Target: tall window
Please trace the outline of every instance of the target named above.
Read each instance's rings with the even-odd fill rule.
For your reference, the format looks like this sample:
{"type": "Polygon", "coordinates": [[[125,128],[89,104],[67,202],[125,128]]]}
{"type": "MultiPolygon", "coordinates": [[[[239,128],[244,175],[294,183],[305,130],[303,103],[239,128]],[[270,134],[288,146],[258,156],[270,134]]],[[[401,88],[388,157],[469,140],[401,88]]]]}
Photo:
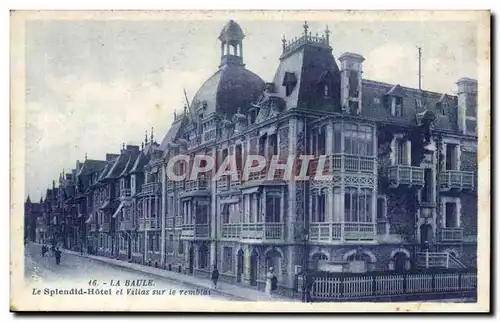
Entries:
{"type": "Polygon", "coordinates": [[[184,242],[181,240],[179,240],[178,243],[178,254],[180,255],[184,254],[184,242]]]}
{"type": "Polygon", "coordinates": [[[342,151],[341,143],[342,141],[342,124],[334,124],[333,139],[334,137],[334,152],[337,153],[341,153],[342,151]]]}
{"type": "Polygon", "coordinates": [[[394,106],[393,115],[397,117],[402,117],[403,115],[403,98],[401,97],[394,97],[394,106]]]}
{"type": "Polygon", "coordinates": [[[222,207],[222,223],[229,223],[229,205],[227,204],[223,204],[222,207]]]}
{"type": "Polygon", "coordinates": [[[406,141],[401,140],[397,140],[396,143],[396,164],[399,165],[408,165],[409,161],[407,157],[407,146],[406,141]]]}
{"type": "Polygon", "coordinates": [[[372,193],[370,189],[362,189],[358,194],[358,190],[355,188],[346,188],[344,199],[344,206],[345,222],[363,222],[367,223],[372,222],[372,216],[371,195],[372,193]]]}
{"type": "Polygon", "coordinates": [[[328,84],[324,84],[323,90],[323,94],[325,98],[329,98],[330,97],[329,86],[328,84]]]}
{"type": "Polygon", "coordinates": [[[326,210],[327,198],[326,191],[320,191],[319,194],[313,193],[312,198],[312,207],[311,212],[312,218],[312,222],[325,222],[326,216],[326,210]]]}
{"type": "Polygon", "coordinates": [[[368,126],[359,125],[353,124],[344,124],[342,133],[344,137],[344,152],[348,154],[360,155],[365,156],[373,156],[373,139],[372,128],[368,126]]]}
{"type": "Polygon", "coordinates": [[[425,169],[424,172],[424,186],[421,192],[421,201],[427,203],[432,202],[433,182],[432,169],[425,169]]]}
{"type": "Polygon", "coordinates": [[[445,161],[446,170],[457,170],[458,168],[458,146],[455,144],[446,144],[446,163],[445,161]]]}
{"type": "Polygon", "coordinates": [[[349,74],[349,97],[358,97],[359,93],[359,85],[358,72],[356,71],[350,71],[349,74]]]}
{"type": "Polygon", "coordinates": [[[445,223],[446,227],[450,228],[454,228],[458,226],[457,213],[457,207],[455,202],[449,202],[445,203],[445,223]]]}
{"type": "Polygon", "coordinates": [[[169,254],[173,253],[173,236],[171,233],[168,237],[167,249],[167,253],[169,254]]]}
{"type": "Polygon", "coordinates": [[[272,222],[270,223],[276,222],[280,222],[281,209],[280,208],[280,198],[278,197],[273,196],[269,196],[266,200],[266,222],[272,222]]]}
{"type": "Polygon", "coordinates": [[[386,219],[386,208],[387,210],[386,198],[383,196],[379,196],[377,199],[377,220],[380,221],[385,221],[386,219]]]}
{"type": "Polygon", "coordinates": [[[208,223],[209,213],[209,206],[207,203],[199,202],[196,205],[196,217],[195,222],[199,224],[206,224],[208,223]]]}

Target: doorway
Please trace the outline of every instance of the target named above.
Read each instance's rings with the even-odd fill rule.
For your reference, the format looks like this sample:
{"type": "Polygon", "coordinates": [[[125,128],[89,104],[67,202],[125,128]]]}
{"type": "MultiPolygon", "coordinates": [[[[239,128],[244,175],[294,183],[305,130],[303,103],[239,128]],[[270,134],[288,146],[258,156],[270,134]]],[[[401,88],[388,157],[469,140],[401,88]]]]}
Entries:
{"type": "Polygon", "coordinates": [[[194,266],[194,250],[192,246],[191,246],[189,250],[189,259],[188,264],[189,274],[193,274],[194,266]]]}
{"type": "Polygon", "coordinates": [[[256,285],[257,283],[258,263],[258,253],[253,249],[250,258],[250,284],[252,285],[256,285]]]}
{"type": "Polygon", "coordinates": [[[420,240],[423,251],[427,250],[427,246],[431,244],[432,240],[432,227],[431,225],[426,223],[427,224],[422,224],[420,227],[420,240]]]}
{"type": "Polygon", "coordinates": [[[242,281],[244,266],[244,253],[242,249],[239,249],[238,253],[237,254],[237,282],[239,283],[243,282],[242,281]]]}

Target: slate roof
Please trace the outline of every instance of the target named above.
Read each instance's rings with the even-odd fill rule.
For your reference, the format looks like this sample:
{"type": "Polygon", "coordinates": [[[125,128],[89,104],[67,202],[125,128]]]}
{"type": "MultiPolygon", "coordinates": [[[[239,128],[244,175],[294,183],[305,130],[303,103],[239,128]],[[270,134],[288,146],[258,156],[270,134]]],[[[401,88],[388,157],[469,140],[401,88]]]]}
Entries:
{"type": "Polygon", "coordinates": [[[121,174],[127,163],[129,156],[124,153],[121,153],[117,159],[116,159],[111,168],[104,179],[114,179],[118,178],[121,174]]]}
{"type": "Polygon", "coordinates": [[[446,95],[449,104],[440,107],[438,103],[444,94],[415,89],[398,85],[362,79],[362,108],[361,115],[385,122],[387,121],[405,125],[416,125],[416,114],[428,110],[434,112],[436,119],[434,123],[435,127],[442,130],[453,131],[457,131],[457,96],[446,95]],[[401,117],[392,116],[390,108],[386,107],[384,103],[385,97],[392,92],[403,97],[403,113],[401,117]]]}
{"type": "Polygon", "coordinates": [[[87,175],[103,169],[106,163],[106,161],[98,160],[94,160],[88,159],[86,160],[85,160],[77,175],[87,175]]]}
{"type": "Polygon", "coordinates": [[[229,20],[228,22],[223,28],[220,34],[218,39],[222,41],[241,41],[245,36],[240,26],[234,21],[233,20],[229,20]]]}
{"type": "Polygon", "coordinates": [[[142,154],[143,153],[137,154],[138,153],[133,153],[131,154],[130,154],[126,164],[120,176],[125,176],[129,174],[135,164],[135,162],[140,154],[142,154]]]}
{"type": "Polygon", "coordinates": [[[340,72],[336,62],[332,54],[332,49],[323,45],[320,46],[313,43],[307,43],[282,58],[274,76],[273,81],[276,93],[285,100],[287,109],[296,108],[311,108],[328,109],[332,111],[339,109],[340,93],[340,72]],[[322,83],[329,85],[330,91],[330,98],[324,99],[322,83]],[[286,82],[296,83],[290,95],[286,95],[286,82]]]}
{"type": "Polygon", "coordinates": [[[192,102],[192,110],[195,110],[203,104],[206,103],[205,115],[216,113],[220,115],[227,115],[230,119],[240,106],[243,113],[247,111],[251,103],[255,101],[260,95],[264,89],[265,85],[264,81],[256,74],[246,69],[244,65],[230,64],[225,64],[201,86],[195,95],[192,102]]]}
{"type": "Polygon", "coordinates": [[[185,120],[183,117],[183,119],[175,121],[169,129],[167,133],[163,139],[159,147],[160,150],[164,151],[164,157],[168,152],[168,144],[172,142],[177,139],[181,131],[183,124],[185,124],[185,120]]]}
{"type": "Polygon", "coordinates": [[[143,152],[142,151],[136,159],[130,171],[130,173],[133,173],[142,171],[144,167],[149,161],[149,157],[143,152]]]}

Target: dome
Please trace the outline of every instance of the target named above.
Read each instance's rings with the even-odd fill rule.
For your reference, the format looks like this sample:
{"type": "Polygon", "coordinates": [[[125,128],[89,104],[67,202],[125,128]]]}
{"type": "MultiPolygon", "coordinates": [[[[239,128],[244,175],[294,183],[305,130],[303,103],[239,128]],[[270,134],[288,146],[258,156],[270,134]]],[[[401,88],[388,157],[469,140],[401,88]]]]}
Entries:
{"type": "Polygon", "coordinates": [[[225,64],[212,76],[205,82],[194,96],[192,104],[193,110],[197,110],[200,106],[205,106],[204,114],[207,115],[214,113],[221,115],[227,115],[229,119],[234,114],[241,108],[241,113],[246,113],[251,103],[256,101],[261,95],[265,87],[265,83],[259,76],[248,70],[241,64],[225,64]]]}
{"type": "Polygon", "coordinates": [[[231,20],[223,27],[223,28],[220,34],[219,39],[221,41],[231,42],[232,41],[242,41],[245,36],[241,28],[235,21],[231,20]]]}

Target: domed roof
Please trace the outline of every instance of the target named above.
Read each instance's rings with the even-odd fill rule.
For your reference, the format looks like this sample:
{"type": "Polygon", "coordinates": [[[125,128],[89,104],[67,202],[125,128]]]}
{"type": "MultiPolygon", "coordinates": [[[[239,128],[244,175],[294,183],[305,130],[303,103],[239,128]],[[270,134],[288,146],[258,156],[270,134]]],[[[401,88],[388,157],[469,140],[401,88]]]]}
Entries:
{"type": "Polygon", "coordinates": [[[243,65],[237,64],[227,64],[222,66],[219,70],[204,83],[198,91],[193,99],[192,107],[194,111],[201,107],[205,107],[204,115],[208,115],[214,113],[230,117],[237,112],[240,107],[243,114],[249,109],[251,103],[256,101],[262,93],[266,84],[259,76],[248,70],[243,65]]]}
{"type": "Polygon", "coordinates": [[[220,34],[219,39],[219,40],[224,41],[242,41],[245,36],[240,26],[234,21],[233,20],[229,20],[229,21],[223,28],[220,34]]]}

